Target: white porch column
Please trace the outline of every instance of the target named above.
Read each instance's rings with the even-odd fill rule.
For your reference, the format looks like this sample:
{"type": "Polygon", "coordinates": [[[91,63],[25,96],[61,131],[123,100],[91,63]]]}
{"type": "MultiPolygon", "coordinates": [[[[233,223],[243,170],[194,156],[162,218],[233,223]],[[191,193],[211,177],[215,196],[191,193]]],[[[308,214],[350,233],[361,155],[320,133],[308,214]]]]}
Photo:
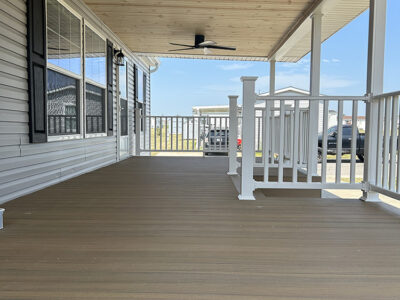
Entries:
{"type": "MultiPolygon", "coordinates": [[[[310,76],[310,96],[320,96],[320,75],[321,53],[321,38],[322,16],[321,12],[317,12],[312,15],[312,30],[311,53],[310,76]]],[[[318,140],[319,114],[319,103],[316,101],[311,101],[310,106],[310,115],[309,142],[308,161],[311,162],[311,172],[314,176],[317,174],[318,140]]]]}
{"type": "Polygon", "coordinates": [[[239,200],[256,200],[253,194],[254,188],[253,170],[255,155],[255,104],[256,100],[255,93],[255,82],[258,77],[241,77],[241,81],[243,82],[243,93],[242,124],[242,153],[241,176],[241,194],[238,196],[239,200]]]}
{"type": "Polygon", "coordinates": [[[275,94],[275,90],[276,72],[276,63],[275,59],[271,59],[273,60],[270,60],[270,69],[269,86],[269,94],[270,96],[274,96],[275,94]]]}
{"type": "Polygon", "coordinates": [[[140,156],[140,148],[141,130],[141,109],[139,108],[135,108],[135,126],[136,124],[135,130],[136,128],[135,135],[135,154],[136,156],[140,156]]]}
{"type": "MultiPolygon", "coordinates": [[[[368,54],[367,79],[367,95],[378,95],[383,93],[384,67],[385,36],[386,30],[386,10],[387,0],[370,0],[369,31],[368,54]]],[[[368,184],[376,184],[376,172],[377,150],[375,141],[378,133],[377,125],[378,121],[378,103],[372,103],[370,102],[366,104],[366,121],[365,152],[364,175],[364,180],[367,184],[367,189],[363,193],[362,200],[374,202],[379,201],[379,194],[368,190],[368,184]]]]}
{"type": "Polygon", "coordinates": [[[238,168],[237,159],[237,149],[238,127],[238,123],[237,102],[238,96],[228,96],[229,100],[229,166],[228,175],[237,175],[237,166],[238,168]]]}

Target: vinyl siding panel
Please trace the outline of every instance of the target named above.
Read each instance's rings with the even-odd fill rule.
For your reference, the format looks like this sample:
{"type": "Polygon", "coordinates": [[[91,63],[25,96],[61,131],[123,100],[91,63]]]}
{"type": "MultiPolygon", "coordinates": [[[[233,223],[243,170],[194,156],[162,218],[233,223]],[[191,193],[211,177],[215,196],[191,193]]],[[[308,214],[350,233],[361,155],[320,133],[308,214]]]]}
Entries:
{"type": "MultiPolygon", "coordinates": [[[[0,203],[4,202],[62,181],[113,163],[117,162],[118,158],[117,145],[117,128],[118,124],[117,105],[117,85],[116,68],[114,68],[114,136],[57,141],[40,144],[29,144],[29,124],[28,83],[26,37],[27,32],[26,23],[26,3],[22,0],[1,0],[0,5],[0,203]]],[[[133,117],[133,85],[133,63],[138,64],[144,71],[149,68],[130,53],[128,49],[124,48],[129,64],[129,89],[128,93],[130,146],[134,145],[134,136],[132,131],[133,117]]],[[[124,47],[118,44],[118,39],[107,31],[100,21],[78,1],[67,1],[66,2],[107,38],[111,39],[116,47],[124,47]]]]}

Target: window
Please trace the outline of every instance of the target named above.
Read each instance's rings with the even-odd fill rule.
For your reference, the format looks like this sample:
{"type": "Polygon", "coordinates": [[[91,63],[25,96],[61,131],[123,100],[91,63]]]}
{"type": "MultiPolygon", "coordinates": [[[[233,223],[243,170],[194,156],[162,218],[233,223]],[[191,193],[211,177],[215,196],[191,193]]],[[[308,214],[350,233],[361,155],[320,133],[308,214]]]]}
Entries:
{"type": "Polygon", "coordinates": [[[52,70],[48,70],[47,94],[48,96],[48,135],[76,134],[79,133],[79,117],[78,113],[79,109],[79,81],[75,79],[52,70]]]}
{"type": "Polygon", "coordinates": [[[63,135],[80,134],[79,120],[81,67],[81,20],[63,6],[56,0],[47,0],[47,48],[48,52],[47,61],[47,94],[48,98],[47,105],[47,118],[48,135],[63,135]]]}
{"type": "Polygon", "coordinates": [[[48,52],[48,63],[73,73],[77,75],[81,75],[81,20],[64,7],[56,0],[47,0],[47,30],[48,52]]]}
{"type": "Polygon", "coordinates": [[[105,89],[96,86],[86,82],[86,133],[101,133],[105,132],[105,89]]]}
{"type": "Polygon", "coordinates": [[[125,136],[128,135],[128,112],[127,81],[127,65],[126,62],[124,66],[119,66],[119,90],[120,100],[120,120],[121,132],[121,136],[125,136]]]}
{"type": "Polygon", "coordinates": [[[86,25],[85,28],[85,75],[86,85],[85,83],[86,91],[86,132],[90,134],[95,133],[105,133],[105,95],[106,73],[106,42],[96,33],[92,29],[86,25]]]}

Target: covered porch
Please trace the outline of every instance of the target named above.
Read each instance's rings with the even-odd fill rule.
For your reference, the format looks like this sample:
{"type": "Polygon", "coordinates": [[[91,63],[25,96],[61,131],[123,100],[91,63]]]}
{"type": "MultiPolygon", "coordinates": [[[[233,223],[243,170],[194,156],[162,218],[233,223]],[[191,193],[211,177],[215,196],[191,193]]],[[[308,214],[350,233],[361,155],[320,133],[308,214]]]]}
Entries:
{"type": "Polygon", "coordinates": [[[396,299],[400,293],[400,218],[382,203],[373,203],[344,199],[317,199],[294,197],[266,198],[261,190],[255,191],[256,201],[237,201],[237,192],[227,174],[228,159],[224,157],[201,158],[135,157],[61,183],[5,204],[7,213],[6,230],[2,232],[0,259],[1,298],[12,299],[59,299],[299,299],[396,299]]]}

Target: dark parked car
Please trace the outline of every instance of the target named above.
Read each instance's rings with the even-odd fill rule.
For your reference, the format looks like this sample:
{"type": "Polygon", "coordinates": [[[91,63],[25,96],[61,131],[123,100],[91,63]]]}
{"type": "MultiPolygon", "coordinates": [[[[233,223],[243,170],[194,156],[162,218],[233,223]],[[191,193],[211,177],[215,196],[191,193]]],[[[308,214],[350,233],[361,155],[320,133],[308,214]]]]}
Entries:
{"type": "Polygon", "coordinates": [[[221,146],[221,149],[228,148],[229,142],[229,131],[228,129],[224,130],[218,129],[212,129],[211,131],[210,129],[205,139],[205,148],[211,151],[212,153],[212,150],[218,150],[221,146]]]}
{"type": "MultiPolygon", "coordinates": [[[[342,138],[342,154],[347,154],[351,153],[352,131],[352,125],[343,125],[342,138]]],[[[334,126],[328,129],[327,154],[336,155],[337,149],[337,139],[338,135],[337,126],[334,126]]],[[[358,127],[356,136],[357,140],[356,147],[356,154],[360,161],[364,162],[364,143],[365,135],[359,132],[358,127]]],[[[320,135],[318,141],[318,161],[320,162],[322,159],[322,135],[320,135]]]]}
{"type": "MultiPolygon", "coordinates": [[[[205,138],[205,150],[206,148],[205,154],[216,152],[222,152],[220,151],[226,149],[225,153],[226,152],[228,152],[229,142],[229,129],[223,130],[225,129],[213,129],[208,132],[208,133],[205,138]]],[[[241,150],[242,140],[238,138],[237,141],[237,146],[238,150],[241,150]]]]}

